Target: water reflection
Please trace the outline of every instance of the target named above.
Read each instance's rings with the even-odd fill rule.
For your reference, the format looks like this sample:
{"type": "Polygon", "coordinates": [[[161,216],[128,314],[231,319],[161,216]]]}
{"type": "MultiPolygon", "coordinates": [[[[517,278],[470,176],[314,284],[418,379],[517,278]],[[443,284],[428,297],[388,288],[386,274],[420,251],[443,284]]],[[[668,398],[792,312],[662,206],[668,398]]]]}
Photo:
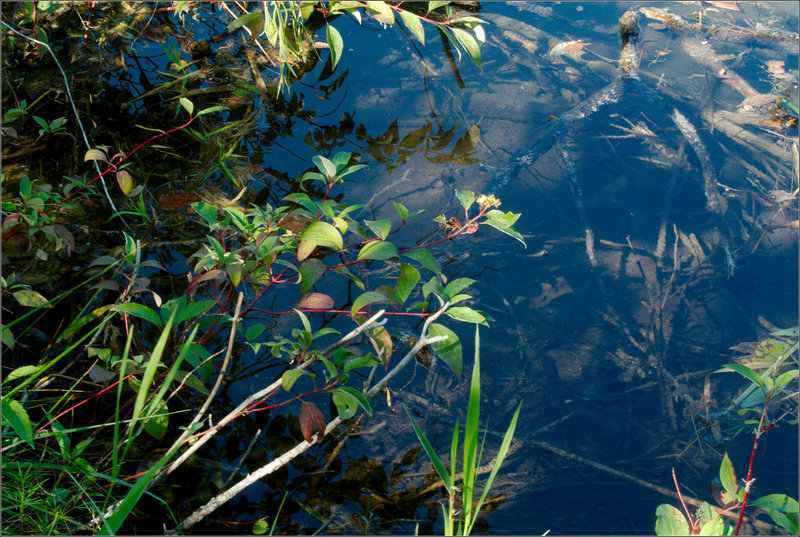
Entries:
{"type": "MultiPolygon", "coordinates": [[[[385,170],[372,165],[370,176],[348,186],[348,194],[369,202],[377,217],[391,216],[391,201],[444,213],[454,206],[453,189],[495,190],[507,209],[522,213],[529,251],[522,251],[510,241],[483,233],[459,244],[453,277],[483,273],[479,303],[499,321],[484,333],[486,408],[494,423],[503,423],[521,397],[525,402],[517,447],[497,492],[507,497],[502,509],[487,518],[494,533],[652,533],[655,506],[665,500],[634,483],[533,447],[535,439],[669,489],[671,466],[702,500],[723,451],[744,453],[746,442],[719,445],[708,434],[696,435],[694,417],[710,405],[725,405],[737,383],[712,375],[709,404],[703,386],[709,373],[731,359],[730,346],[797,322],[797,210],[795,202],[769,208],[756,202],[765,192],[792,193],[797,187],[789,143],[796,130],[766,132],[749,126],[774,116],[776,96],[786,88],[796,97],[796,84],[767,69],[767,61],[797,62],[783,40],[757,39],[753,51],[735,40],[678,27],[641,15],[641,91],[630,91],[584,110],[584,117],[569,116],[565,129],[557,124],[615,79],[620,51],[617,21],[629,5],[613,4],[547,4],[486,5],[482,15],[492,23],[482,73],[461,62],[462,89],[442,58],[425,56],[425,66],[400,43],[379,60],[388,67],[365,76],[350,66],[348,87],[355,94],[353,120],[395,142],[421,129],[433,112],[444,130],[471,124],[480,133],[473,157],[496,169],[516,161],[517,167],[503,184],[492,183],[497,174],[400,152],[385,170]],[[589,44],[563,54],[549,54],[555,45],[579,40],[589,44]],[[533,434],[548,423],[556,423],[549,431],[533,434]]],[[[393,399],[405,402],[442,437],[436,445],[445,452],[450,423],[464,412],[464,385],[440,387],[443,371],[418,369],[393,399]]],[[[797,18],[770,4],[740,5],[741,11],[705,10],[707,28],[745,26],[762,19],[786,36],[797,18]]],[[[353,461],[364,453],[390,467],[398,462],[392,448],[406,428],[392,409],[383,408],[374,420],[391,420],[392,439],[350,440],[353,461]]],[[[765,486],[796,495],[796,461],[780,473],[764,474],[765,486]]],[[[670,5],[671,11],[692,22],[697,6],[670,5]]],[[[367,43],[354,45],[360,62],[376,62],[367,43]]],[[[770,451],[778,459],[798,438],[789,431],[789,440],[770,451]]],[[[373,504],[370,510],[380,517],[393,516],[373,504]]],[[[388,155],[367,150],[379,162],[388,155]]],[[[414,480],[395,485],[415,488],[414,480]]]]}

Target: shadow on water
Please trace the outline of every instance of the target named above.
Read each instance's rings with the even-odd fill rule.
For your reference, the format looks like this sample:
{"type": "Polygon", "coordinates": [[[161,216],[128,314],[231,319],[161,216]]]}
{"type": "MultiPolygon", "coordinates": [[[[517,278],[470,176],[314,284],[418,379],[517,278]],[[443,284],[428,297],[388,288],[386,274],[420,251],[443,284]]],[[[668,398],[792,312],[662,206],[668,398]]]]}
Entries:
{"type": "MultiPolygon", "coordinates": [[[[673,466],[690,494],[704,500],[726,450],[742,475],[752,439],[731,416],[719,417],[719,438],[697,418],[725,408],[741,385],[716,370],[736,356],[729,347],[798,323],[798,256],[796,195],[797,179],[796,127],[775,131],[776,95],[797,100],[796,74],[767,68],[769,60],[797,65],[796,38],[789,50],[778,39],[737,40],[727,34],[671,27],[666,21],[642,14],[637,85],[577,116],[569,115],[620,77],[618,21],[628,3],[486,3],[480,14],[488,21],[482,71],[462,60],[456,77],[445,54],[430,46],[418,53],[399,31],[341,18],[337,25],[349,49],[334,74],[310,53],[289,98],[261,99],[249,47],[224,38],[226,20],[208,7],[204,23],[186,21],[192,31],[182,31],[174,18],[155,10],[152,17],[167,35],[148,34],[138,43],[109,43],[129,51],[124,64],[89,65],[77,88],[102,93],[103,100],[131,103],[122,119],[113,110],[94,110],[108,119],[95,134],[111,143],[130,143],[132,123],[175,117],[177,95],[168,84],[196,90],[196,107],[226,104],[232,129],[201,144],[190,138],[136,162],[147,171],[146,206],[157,216],[148,231],[150,253],[176,277],[153,278],[154,291],[175,289],[197,244],[186,206],[199,199],[231,200],[246,186],[243,202],[273,203],[297,188],[294,179],[308,169],[311,156],[336,149],[359,153],[370,168],[345,184],[348,198],[366,204],[374,219],[393,216],[393,200],[435,216],[456,210],[455,189],[496,193],[506,210],[523,213],[518,225],[529,247],[483,232],[437,251],[451,278],[481,275],[476,303],[498,320],[482,332],[483,414],[489,417],[490,452],[501,442],[493,424],[505,424],[521,399],[525,402],[511,455],[502,469],[478,531],[523,534],[651,534],[657,504],[676,501],[640,485],[644,481],[671,490],[673,466]],[[194,71],[170,61],[172,43],[197,67],[194,71]],[[741,124],[762,126],[749,138],[740,136],[741,124]],[[696,140],[675,117],[674,109],[696,130],[696,140]],[[235,158],[219,161],[220,150],[236,147],[235,158]]],[[[446,451],[454,418],[464,419],[468,387],[440,363],[403,372],[388,401],[374,402],[375,416],[352,423],[348,433],[316,447],[215,513],[217,520],[248,520],[274,512],[287,492],[279,522],[281,532],[312,533],[326,520],[326,533],[410,533],[441,532],[440,490],[400,406],[407,404],[440,452],[446,451]]],[[[213,494],[258,430],[262,439],[249,453],[245,466],[255,469],[302,439],[296,414],[278,409],[245,417],[211,444],[191,469],[172,481],[175,511],[188,511],[213,494]],[[198,471],[207,478],[197,486],[184,485],[198,471]]],[[[768,442],[758,461],[760,490],[797,496],[797,431],[787,427],[768,442]]],[[[743,4],[740,11],[707,8],[706,18],[724,27],[795,29],[798,12],[785,13],[777,3],[743,4]]],[[[245,352],[216,406],[233,406],[282,372],[245,352]]],[[[196,531],[231,532],[230,526],[211,522],[196,531]]],[[[687,20],[696,6],[670,5],[687,20]]],[[[430,231],[431,227],[405,230],[408,239],[430,231]]],[[[470,329],[458,331],[462,341],[471,341],[470,329]]],[[[277,320],[272,329],[285,330],[288,320],[277,320]]]]}

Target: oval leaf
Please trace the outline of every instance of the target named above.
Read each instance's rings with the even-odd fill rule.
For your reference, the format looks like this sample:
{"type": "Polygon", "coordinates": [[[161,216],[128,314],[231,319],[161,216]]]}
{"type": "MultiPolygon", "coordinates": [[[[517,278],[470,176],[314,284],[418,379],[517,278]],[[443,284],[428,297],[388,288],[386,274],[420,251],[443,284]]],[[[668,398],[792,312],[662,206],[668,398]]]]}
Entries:
{"type": "Polygon", "coordinates": [[[19,302],[23,306],[36,308],[39,307],[52,307],[48,300],[39,293],[33,290],[21,290],[11,293],[19,302]]]}
{"type": "Polygon", "coordinates": [[[322,275],[326,271],[326,266],[317,258],[305,260],[300,267],[300,293],[303,294],[307,293],[314,284],[322,275]]]}
{"type": "Polygon", "coordinates": [[[334,302],[332,298],[325,294],[315,292],[307,294],[300,299],[295,306],[296,308],[315,309],[320,309],[324,310],[333,308],[334,302]]]}
{"type": "Polygon", "coordinates": [[[18,402],[3,396],[2,401],[2,422],[11,426],[16,433],[32,447],[34,447],[33,438],[33,429],[29,418],[23,406],[18,402]]]}
{"type": "Polygon", "coordinates": [[[107,162],[108,160],[107,155],[102,151],[98,149],[89,149],[85,154],[84,158],[84,162],[89,161],[102,161],[107,162]]]}
{"type": "Polygon", "coordinates": [[[301,234],[301,240],[320,246],[329,247],[338,250],[343,247],[343,240],[339,231],[333,225],[323,222],[318,221],[310,224],[301,234]]]}
{"type": "Polygon", "coordinates": [[[442,270],[439,264],[433,255],[425,248],[417,248],[402,253],[402,255],[416,261],[429,270],[430,270],[436,274],[441,274],[442,270]]]}
{"type": "Polygon", "coordinates": [[[327,43],[331,53],[331,69],[334,71],[341,57],[343,49],[343,40],[339,32],[332,26],[329,23],[326,28],[326,33],[327,43]]]}
{"type": "Polygon", "coordinates": [[[406,301],[420,279],[420,273],[416,268],[409,264],[401,262],[400,274],[396,284],[395,295],[397,302],[401,305],[406,301]]]}
{"type": "Polygon", "coordinates": [[[389,299],[384,295],[380,293],[372,291],[368,291],[363,293],[355,300],[351,309],[351,315],[355,316],[357,312],[368,305],[382,303],[389,303],[389,299]]]}
{"type": "Polygon", "coordinates": [[[133,178],[130,173],[125,170],[121,170],[116,173],[116,178],[121,191],[125,196],[129,196],[133,190],[134,182],[133,178]]]}
{"type": "Polygon", "coordinates": [[[308,442],[312,441],[314,434],[319,434],[318,438],[323,437],[326,427],[326,423],[322,413],[312,402],[302,401],[301,412],[299,417],[301,432],[304,439],[308,442]]]}
{"type": "Polygon", "coordinates": [[[438,323],[431,323],[428,330],[428,335],[432,337],[435,336],[446,335],[448,339],[440,342],[432,343],[431,348],[442,360],[446,362],[453,372],[460,377],[462,369],[462,348],[460,340],[454,332],[448,328],[438,323]]]}
{"type": "Polygon", "coordinates": [[[397,250],[393,243],[384,241],[376,240],[367,243],[360,249],[357,259],[360,260],[368,259],[375,260],[383,260],[398,256],[397,250]]]}

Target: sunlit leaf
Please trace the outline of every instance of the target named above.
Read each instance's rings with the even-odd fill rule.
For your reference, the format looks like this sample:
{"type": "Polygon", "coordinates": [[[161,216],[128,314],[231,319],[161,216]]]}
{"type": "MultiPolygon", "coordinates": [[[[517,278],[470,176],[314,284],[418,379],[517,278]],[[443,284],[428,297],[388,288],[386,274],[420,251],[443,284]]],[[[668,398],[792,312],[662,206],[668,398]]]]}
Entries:
{"type": "Polygon", "coordinates": [[[358,409],[359,403],[357,399],[350,393],[342,390],[342,388],[337,388],[332,391],[332,402],[336,405],[339,417],[343,420],[345,420],[353,417],[358,409]]]}
{"type": "Polygon", "coordinates": [[[341,57],[343,50],[343,40],[340,33],[330,23],[326,27],[326,31],[327,43],[331,53],[331,69],[335,69],[341,57]]]}
{"type": "Polygon", "coordinates": [[[355,300],[351,309],[351,315],[355,315],[359,311],[368,305],[386,303],[390,302],[388,298],[383,294],[372,291],[368,291],[363,293],[355,300]]]}
{"type": "Polygon", "coordinates": [[[420,20],[416,15],[407,11],[400,11],[399,13],[403,22],[406,26],[423,45],[425,44],[425,38],[424,29],[420,20]]]}
{"type": "Polygon", "coordinates": [[[373,221],[371,220],[365,220],[364,222],[371,231],[382,240],[385,240],[389,233],[391,229],[391,221],[387,219],[382,219],[373,221]]]}
{"type": "Polygon", "coordinates": [[[12,292],[12,296],[23,306],[36,308],[39,307],[45,307],[50,308],[52,306],[45,297],[36,291],[27,289],[29,290],[21,290],[12,292]]]}
{"type": "Polygon", "coordinates": [[[721,483],[726,491],[731,494],[735,494],[738,490],[738,484],[733,466],[728,456],[726,451],[720,466],[719,475],[721,483]]]}
{"type": "Polygon", "coordinates": [[[451,307],[446,310],[446,314],[452,318],[458,320],[471,323],[488,325],[485,316],[479,312],[468,307],[457,306],[455,307],[451,307]]]}
{"type": "Polygon", "coordinates": [[[325,222],[316,221],[312,223],[302,232],[300,244],[298,246],[298,260],[302,260],[306,258],[316,246],[326,246],[338,250],[342,248],[343,244],[341,233],[333,226],[325,222]]]}
{"type": "Polygon", "coordinates": [[[455,296],[465,289],[472,285],[476,280],[469,278],[458,278],[449,282],[444,289],[443,296],[445,300],[449,300],[450,298],[455,296]]]}
{"type": "Polygon", "coordinates": [[[286,371],[282,374],[281,381],[282,386],[287,392],[290,391],[293,385],[301,376],[307,375],[314,377],[311,373],[305,370],[291,369],[286,371]]]}
{"type": "Polygon", "coordinates": [[[432,254],[424,247],[422,248],[417,248],[403,252],[401,255],[409,258],[419,263],[424,267],[436,274],[441,274],[442,270],[438,262],[432,254]]]}
{"type": "Polygon", "coordinates": [[[383,260],[398,256],[396,247],[390,242],[374,240],[367,243],[360,249],[357,259],[360,260],[368,259],[375,260],[383,260]]]}
{"type": "Polygon", "coordinates": [[[84,162],[89,161],[102,161],[107,162],[108,160],[106,153],[98,149],[88,149],[84,156],[84,162]]]}
{"type": "Polygon", "coordinates": [[[474,202],[476,198],[476,196],[474,192],[467,190],[455,190],[455,195],[466,211],[468,211],[471,206],[474,202]]]}
{"type": "Polygon", "coordinates": [[[458,28],[450,28],[454,36],[463,47],[475,65],[480,68],[481,66],[481,56],[479,46],[474,37],[468,31],[458,28]]]}
{"type": "Polygon", "coordinates": [[[750,380],[763,389],[764,386],[761,377],[753,370],[746,366],[739,364],[725,364],[724,366],[738,373],[746,378],[750,380]]]}
{"type": "MultiPolygon", "coordinates": [[[[371,418],[372,414],[372,409],[370,403],[362,393],[354,388],[347,386],[342,386],[333,390],[334,401],[337,405],[337,409],[340,403],[336,403],[336,394],[344,396],[342,399],[347,399],[348,397],[364,410],[371,418]]],[[[342,416],[341,411],[339,416],[343,419],[347,419],[342,416]]],[[[349,416],[352,417],[355,412],[349,416]]],[[[349,403],[348,406],[347,404],[349,413],[349,403]]]]}
{"type": "Polygon", "coordinates": [[[312,157],[312,160],[317,167],[326,177],[331,178],[336,175],[336,167],[330,160],[323,156],[316,155],[312,157]]]}
{"type": "Polygon", "coordinates": [[[374,16],[377,21],[384,24],[391,25],[394,23],[394,17],[393,12],[389,6],[383,1],[367,1],[367,7],[374,16]]]}
{"type": "Polygon", "coordinates": [[[438,323],[431,323],[427,334],[431,337],[445,335],[448,339],[440,342],[432,343],[431,348],[450,368],[456,375],[460,377],[462,369],[462,348],[461,343],[457,335],[450,329],[438,323]]]}
{"type": "Polygon", "coordinates": [[[679,509],[667,504],[662,504],[657,507],[656,514],[657,518],[655,526],[655,534],[661,536],[679,536],[690,535],[690,530],[687,522],[683,514],[679,509]]]}
{"type": "Polygon", "coordinates": [[[144,319],[158,326],[163,326],[163,322],[160,316],[154,311],[148,307],[142,304],[130,302],[114,305],[110,310],[125,313],[144,319]]]}
{"type": "Polygon", "coordinates": [[[179,102],[184,109],[191,115],[193,113],[194,107],[193,103],[189,100],[183,97],[181,97],[180,99],[179,97],[179,102]]]}
{"type": "Polygon", "coordinates": [[[409,264],[401,262],[401,266],[400,273],[396,282],[395,295],[397,302],[401,305],[406,301],[421,278],[419,272],[416,268],[409,264]]]}

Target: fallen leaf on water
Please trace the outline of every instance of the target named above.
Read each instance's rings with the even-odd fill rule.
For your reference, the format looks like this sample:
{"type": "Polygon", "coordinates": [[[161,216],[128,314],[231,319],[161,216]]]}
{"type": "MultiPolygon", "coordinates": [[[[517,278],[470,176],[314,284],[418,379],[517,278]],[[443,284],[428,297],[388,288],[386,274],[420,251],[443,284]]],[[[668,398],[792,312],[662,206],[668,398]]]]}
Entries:
{"type": "Polygon", "coordinates": [[[653,30],[663,30],[667,28],[667,25],[663,23],[652,22],[647,24],[647,27],[653,30]]]}
{"type": "Polygon", "coordinates": [[[550,49],[549,53],[548,53],[550,57],[557,57],[562,55],[568,52],[581,50],[586,47],[589,43],[584,42],[580,40],[574,40],[576,41],[563,42],[556,45],[550,49]]]}
{"type": "Polygon", "coordinates": [[[797,118],[790,118],[786,119],[778,118],[767,118],[761,121],[762,125],[767,127],[781,130],[789,128],[794,128],[797,123],[797,118]]]}

